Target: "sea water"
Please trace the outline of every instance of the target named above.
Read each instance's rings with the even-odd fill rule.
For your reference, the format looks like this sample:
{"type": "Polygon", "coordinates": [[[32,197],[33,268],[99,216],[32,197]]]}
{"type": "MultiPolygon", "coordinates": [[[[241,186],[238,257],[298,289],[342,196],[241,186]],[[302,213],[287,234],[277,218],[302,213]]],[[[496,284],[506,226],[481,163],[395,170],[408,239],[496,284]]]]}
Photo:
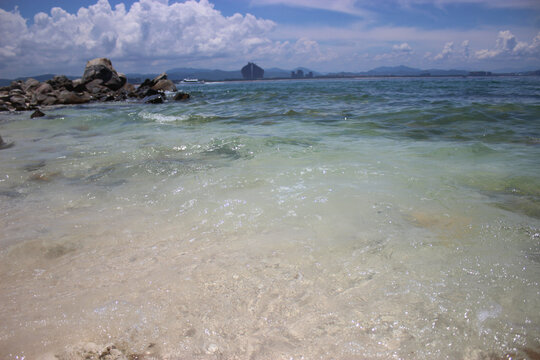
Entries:
{"type": "Polygon", "coordinates": [[[164,359],[467,359],[533,357],[540,353],[540,81],[538,77],[494,78],[295,80],[181,85],[192,96],[189,101],[160,104],[114,103],[45,108],[46,117],[30,119],[30,113],[0,113],[0,135],[15,146],[0,151],[0,355],[1,359],[32,359],[46,353],[57,354],[77,342],[112,343],[127,354],[141,354],[150,347],[164,359]]]}

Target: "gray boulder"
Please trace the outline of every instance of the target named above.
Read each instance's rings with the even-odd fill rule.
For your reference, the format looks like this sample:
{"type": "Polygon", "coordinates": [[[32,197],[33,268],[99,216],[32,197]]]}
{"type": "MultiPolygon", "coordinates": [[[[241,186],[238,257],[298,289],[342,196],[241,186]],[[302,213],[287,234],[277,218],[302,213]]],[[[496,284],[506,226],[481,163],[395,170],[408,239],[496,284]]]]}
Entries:
{"type": "Polygon", "coordinates": [[[152,81],[155,83],[156,83],[162,80],[167,80],[168,78],[167,74],[164,72],[154,78],[152,81]]]}
{"type": "Polygon", "coordinates": [[[47,94],[53,91],[54,90],[52,86],[50,84],[46,83],[42,83],[35,89],[34,94],[47,94]]]}
{"type": "Polygon", "coordinates": [[[84,83],[81,78],[77,79],[72,81],[74,89],[75,92],[82,92],[87,90],[87,89],[84,83]]]}
{"type": "Polygon", "coordinates": [[[16,110],[22,110],[26,108],[26,101],[23,95],[12,95],[10,98],[9,102],[14,106],[16,110]]]}
{"type": "Polygon", "coordinates": [[[171,80],[166,79],[162,79],[158,81],[151,88],[154,90],[161,91],[168,91],[173,92],[177,91],[177,89],[175,85],[171,80]]]}
{"type": "Polygon", "coordinates": [[[40,104],[46,106],[57,104],[58,102],[57,94],[55,93],[51,93],[47,95],[46,95],[44,99],[39,102],[38,100],[39,105],[40,104]]]}
{"type": "Polygon", "coordinates": [[[86,84],[94,80],[99,79],[103,81],[103,85],[112,90],[115,91],[119,89],[126,83],[126,79],[125,75],[120,76],[115,69],[114,69],[110,60],[106,58],[97,58],[87,62],[85,70],[82,78],[82,82],[86,84]]]}
{"type": "Polygon", "coordinates": [[[29,92],[34,90],[38,88],[39,87],[41,83],[37,80],[32,78],[29,78],[24,82],[23,89],[25,92],[29,92]]]}
{"type": "Polygon", "coordinates": [[[57,97],[57,101],[61,104],[81,104],[89,102],[92,98],[88,95],[90,94],[84,93],[78,94],[71,91],[64,90],[59,93],[57,97]]]}
{"type": "Polygon", "coordinates": [[[64,89],[69,91],[73,91],[74,87],[73,86],[73,82],[65,76],[63,75],[58,75],[53,77],[53,79],[48,80],[47,83],[52,86],[53,90],[60,90],[64,89]]]}
{"type": "Polygon", "coordinates": [[[102,79],[94,79],[85,85],[86,89],[92,94],[96,94],[109,92],[111,90],[105,86],[104,87],[104,83],[102,79]]]}

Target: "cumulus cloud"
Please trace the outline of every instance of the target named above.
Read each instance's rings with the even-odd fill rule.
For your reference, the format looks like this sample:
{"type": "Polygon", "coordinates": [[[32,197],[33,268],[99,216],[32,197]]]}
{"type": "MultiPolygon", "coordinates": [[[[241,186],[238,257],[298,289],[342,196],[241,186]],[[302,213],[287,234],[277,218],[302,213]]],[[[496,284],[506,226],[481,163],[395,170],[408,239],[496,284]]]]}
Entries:
{"type": "Polygon", "coordinates": [[[412,47],[407,43],[405,42],[400,44],[396,44],[392,46],[392,51],[375,55],[373,58],[376,61],[396,60],[401,59],[407,59],[410,55],[414,54],[412,47]]]}
{"type": "Polygon", "coordinates": [[[478,59],[487,59],[501,57],[519,57],[536,56],[540,55],[540,32],[536,35],[531,44],[517,40],[515,36],[508,30],[500,31],[496,40],[495,48],[491,49],[483,49],[476,52],[474,56],[478,59]]]}
{"type": "Polygon", "coordinates": [[[200,59],[232,57],[250,59],[283,51],[284,44],[268,40],[268,34],[277,26],[273,21],[257,18],[249,14],[235,14],[226,18],[206,0],[169,3],[168,0],[140,0],[132,4],[128,11],[122,3],[112,8],[107,0],[98,0],[97,3],[87,8],[80,8],[76,14],[71,14],[58,7],[51,8],[50,14],[40,13],[35,15],[31,25],[16,10],[9,12],[0,9],[0,62],[0,66],[16,68],[22,66],[37,68],[41,65],[54,63],[79,66],[92,57],[104,56],[123,61],[126,66],[132,68],[142,63],[176,61],[180,64],[184,62],[200,59]]]}
{"type": "Polygon", "coordinates": [[[454,52],[454,42],[447,42],[444,46],[443,50],[438,54],[434,57],[434,60],[445,60],[449,58],[454,52]]]}
{"type": "Polygon", "coordinates": [[[462,52],[465,58],[469,58],[470,54],[469,44],[469,40],[464,40],[461,45],[462,49],[462,52]]]}
{"type": "Polygon", "coordinates": [[[408,43],[402,43],[398,45],[397,44],[393,46],[393,50],[398,52],[407,53],[411,53],[412,51],[412,49],[408,43]]]}

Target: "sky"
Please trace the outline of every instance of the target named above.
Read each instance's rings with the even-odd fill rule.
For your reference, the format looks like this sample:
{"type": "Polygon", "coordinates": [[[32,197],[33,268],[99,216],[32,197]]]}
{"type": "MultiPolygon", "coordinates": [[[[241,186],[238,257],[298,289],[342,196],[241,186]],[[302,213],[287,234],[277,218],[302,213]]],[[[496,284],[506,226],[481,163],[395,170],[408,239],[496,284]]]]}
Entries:
{"type": "Polygon", "coordinates": [[[173,68],[184,67],[237,70],[251,60],[264,68],[292,69],[301,66],[320,72],[365,71],[381,66],[403,65],[423,69],[454,69],[500,71],[540,69],[540,0],[259,0],[8,0],[0,0],[0,79],[51,73],[81,76],[86,62],[97,57],[109,57],[119,73],[157,73],[173,68]]]}

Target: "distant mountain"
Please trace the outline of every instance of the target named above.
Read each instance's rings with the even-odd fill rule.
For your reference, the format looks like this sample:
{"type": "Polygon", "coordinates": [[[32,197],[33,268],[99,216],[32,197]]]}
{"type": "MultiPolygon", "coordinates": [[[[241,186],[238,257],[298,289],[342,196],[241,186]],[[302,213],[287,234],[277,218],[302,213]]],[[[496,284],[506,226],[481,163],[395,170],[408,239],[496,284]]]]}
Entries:
{"type": "Polygon", "coordinates": [[[435,69],[430,69],[424,70],[416,68],[413,68],[401,65],[402,66],[389,67],[383,66],[364,72],[344,72],[328,74],[327,76],[349,77],[354,76],[465,76],[470,72],[466,70],[457,70],[453,69],[449,70],[435,69]]]}
{"type": "Polygon", "coordinates": [[[406,66],[400,65],[402,66],[390,67],[380,67],[370,70],[365,73],[366,75],[383,76],[417,76],[421,75],[425,72],[423,70],[412,68],[406,66]]]}
{"type": "Polygon", "coordinates": [[[428,69],[423,71],[433,76],[465,76],[469,74],[469,71],[465,70],[460,70],[452,69],[448,70],[434,69],[428,69]]]}

